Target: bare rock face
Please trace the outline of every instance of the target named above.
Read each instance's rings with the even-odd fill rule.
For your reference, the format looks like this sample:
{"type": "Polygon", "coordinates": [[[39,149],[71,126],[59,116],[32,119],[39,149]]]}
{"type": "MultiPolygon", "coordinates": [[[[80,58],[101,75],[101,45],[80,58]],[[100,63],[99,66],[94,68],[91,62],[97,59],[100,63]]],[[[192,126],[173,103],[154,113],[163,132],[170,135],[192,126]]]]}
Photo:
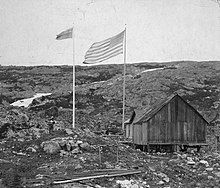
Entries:
{"type": "Polygon", "coordinates": [[[47,142],[43,142],[42,141],[41,146],[46,153],[52,154],[57,153],[61,150],[60,146],[57,142],[53,141],[45,141],[47,142]]]}

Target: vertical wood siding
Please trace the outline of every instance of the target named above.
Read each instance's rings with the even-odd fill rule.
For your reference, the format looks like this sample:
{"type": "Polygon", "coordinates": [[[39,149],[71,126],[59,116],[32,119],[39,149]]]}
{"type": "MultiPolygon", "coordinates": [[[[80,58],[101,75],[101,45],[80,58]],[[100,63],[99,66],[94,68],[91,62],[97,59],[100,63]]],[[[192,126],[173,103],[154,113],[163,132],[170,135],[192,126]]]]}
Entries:
{"type": "Polygon", "coordinates": [[[145,145],[149,143],[178,143],[182,144],[187,143],[203,143],[205,142],[207,122],[192,108],[184,101],[180,97],[176,96],[167,104],[163,107],[154,115],[149,119],[145,119],[147,120],[142,119],[141,122],[134,123],[133,127],[131,126],[133,133],[133,142],[136,144],[145,145]]]}

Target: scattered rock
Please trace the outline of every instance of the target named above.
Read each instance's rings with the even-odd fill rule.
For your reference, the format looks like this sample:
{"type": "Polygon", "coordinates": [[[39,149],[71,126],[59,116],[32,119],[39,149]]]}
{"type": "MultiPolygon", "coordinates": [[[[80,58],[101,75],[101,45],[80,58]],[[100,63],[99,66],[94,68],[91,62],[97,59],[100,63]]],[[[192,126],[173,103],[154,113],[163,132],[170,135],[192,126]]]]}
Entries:
{"type": "Polygon", "coordinates": [[[83,143],[83,142],[79,140],[75,143],[78,145],[84,144],[83,143]]]}
{"type": "Polygon", "coordinates": [[[17,141],[22,142],[26,141],[25,140],[24,138],[18,138],[17,141]]]}
{"type": "Polygon", "coordinates": [[[186,159],[187,158],[187,154],[182,154],[181,157],[182,159],[186,159]]]}
{"type": "Polygon", "coordinates": [[[206,171],[213,171],[213,168],[211,166],[210,168],[206,168],[206,171]]]}
{"type": "Polygon", "coordinates": [[[75,167],[75,169],[82,169],[82,166],[79,164],[78,163],[75,167]]]}
{"type": "Polygon", "coordinates": [[[66,143],[66,147],[67,151],[71,151],[71,144],[70,143],[66,143]]]}
{"type": "Polygon", "coordinates": [[[163,181],[167,183],[170,181],[169,177],[165,177],[164,179],[163,177],[163,181]]]}
{"type": "Polygon", "coordinates": [[[108,162],[105,162],[104,164],[107,169],[111,169],[115,167],[114,166],[108,162]]]}
{"type": "Polygon", "coordinates": [[[60,156],[63,157],[68,155],[68,152],[64,151],[65,150],[60,150],[60,156]]]}
{"type": "Polygon", "coordinates": [[[80,151],[79,148],[76,148],[70,152],[73,154],[77,154],[81,152],[80,151]]]}
{"type": "Polygon", "coordinates": [[[26,156],[28,154],[21,152],[12,151],[12,153],[18,156],[26,156]]]}
{"type": "Polygon", "coordinates": [[[209,174],[206,172],[204,172],[201,174],[207,176],[209,174]]]}
{"type": "Polygon", "coordinates": [[[137,184],[133,184],[129,187],[132,188],[139,188],[139,185],[137,184]]]}
{"type": "Polygon", "coordinates": [[[131,180],[116,180],[116,183],[122,187],[120,188],[126,188],[131,187],[133,181],[131,180]]]}
{"type": "Polygon", "coordinates": [[[160,181],[156,184],[161,185],[165,184],[164,183],[164,181],[160,181]]]}
{"type": "Polygon", "coordinates": [[[41,174],[38,174],[34,177],[37,179],[43,179],[45,177],[41,174]]]}
{"type": "Polygon", "coordinates": [[[26,150],[26,151],[36,153],[36,149],[32,147],[28,147],[26,150]]]}
{"type": "Polygon", "coordinates": [[[103,188],[99,185],[95,185],[95,188],[103,188]]]}
{"type": "Polygon", "coordinates": [[[70,144],[72,148],[74,148],[78,147],[78,145],[74,140],[70,140],[69,143],[70,144]]]}
{"type": "Polygon", "coordinates": [[[162,178],[167,177],[167,175],[161,172],[156,175],[162,178]]]}
{"type": "Polygon", "coordinates": [[[13,130],[9,129],[7,133],[7,138],[10,138],[15,136],[15,132],[13,130]]]}
{"type": "Polygon", "coordinates": [[[61,121],[56,121],[54,125],[53,126],[53,130],[55,131],[64,130],[65,128],[65,124],[61,121]]]}
{"type": "Polygon", "coordinates": [[[149,167],[149,171],[150,170],[153,172],[155,172],[155,169],[151,167],[149,167]]]}
{"type": "Polygon", "coordinates": [[[86,142],[84,143],[83,143],[79,145],[82,150],[89,151],[90,147],[91,148],[89,144],[86,142]]]}
{"type": "Polygon", "coordinates": [[[186,164],[191,165],[195,165],[196,163],[192,160],[186,162],[188,163],[186,164]]]}
{"type": "Polygon", "coordinates": [[[202,164],[204,164],[207,168],[209,165],[209,163],[205,160],[200,160],[199,163],[202,164]]]}

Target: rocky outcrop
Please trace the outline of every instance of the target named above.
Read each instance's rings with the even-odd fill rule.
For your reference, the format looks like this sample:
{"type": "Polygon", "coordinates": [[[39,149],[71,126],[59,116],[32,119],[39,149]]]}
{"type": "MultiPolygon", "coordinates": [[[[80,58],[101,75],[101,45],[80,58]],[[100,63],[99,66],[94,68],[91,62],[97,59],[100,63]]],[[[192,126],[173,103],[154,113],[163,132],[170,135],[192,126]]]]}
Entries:
{"type": "Polygon", "coordinates": [[[68,137],[60,137],[54,138],[48,141],[42,142],[41,145],[42,149],[47,153],[53,154],[59,152],[61,156],[75,154],[77,154],[83,151],[87,151],[91,150],[91,146],[86,142],[83,142],[79,140],[74,139],[74,138],[70,136],[68,137]]]}
{"type": "Polygon", "coordinates": [[[14,133],[15,132],[20,130],[29,128],[29,119],[28,115],[24,113],[17,109],[11,109],[6,112],[4,112],[4,116],[2,117],[0,117],[0,139],[6,138],[8,137],[12,137],[14,133]]]}

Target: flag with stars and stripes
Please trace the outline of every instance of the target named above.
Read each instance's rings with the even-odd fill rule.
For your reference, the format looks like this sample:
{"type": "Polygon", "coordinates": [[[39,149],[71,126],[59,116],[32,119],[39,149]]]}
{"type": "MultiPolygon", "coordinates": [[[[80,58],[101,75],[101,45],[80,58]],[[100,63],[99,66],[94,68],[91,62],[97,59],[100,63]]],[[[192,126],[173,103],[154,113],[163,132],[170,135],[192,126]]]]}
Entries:
{"type": "Polygon", "coordinates": [[[125,31],[120,32],[122,33],[117,34],[117,35],[102,41],[93,43],[92,45],[86,53],[84,62],[82,63],[86,64],[90,64],[99,63],[109,59],[113,57],[123,53],[123,43],[124,39],[125,31]]]}

